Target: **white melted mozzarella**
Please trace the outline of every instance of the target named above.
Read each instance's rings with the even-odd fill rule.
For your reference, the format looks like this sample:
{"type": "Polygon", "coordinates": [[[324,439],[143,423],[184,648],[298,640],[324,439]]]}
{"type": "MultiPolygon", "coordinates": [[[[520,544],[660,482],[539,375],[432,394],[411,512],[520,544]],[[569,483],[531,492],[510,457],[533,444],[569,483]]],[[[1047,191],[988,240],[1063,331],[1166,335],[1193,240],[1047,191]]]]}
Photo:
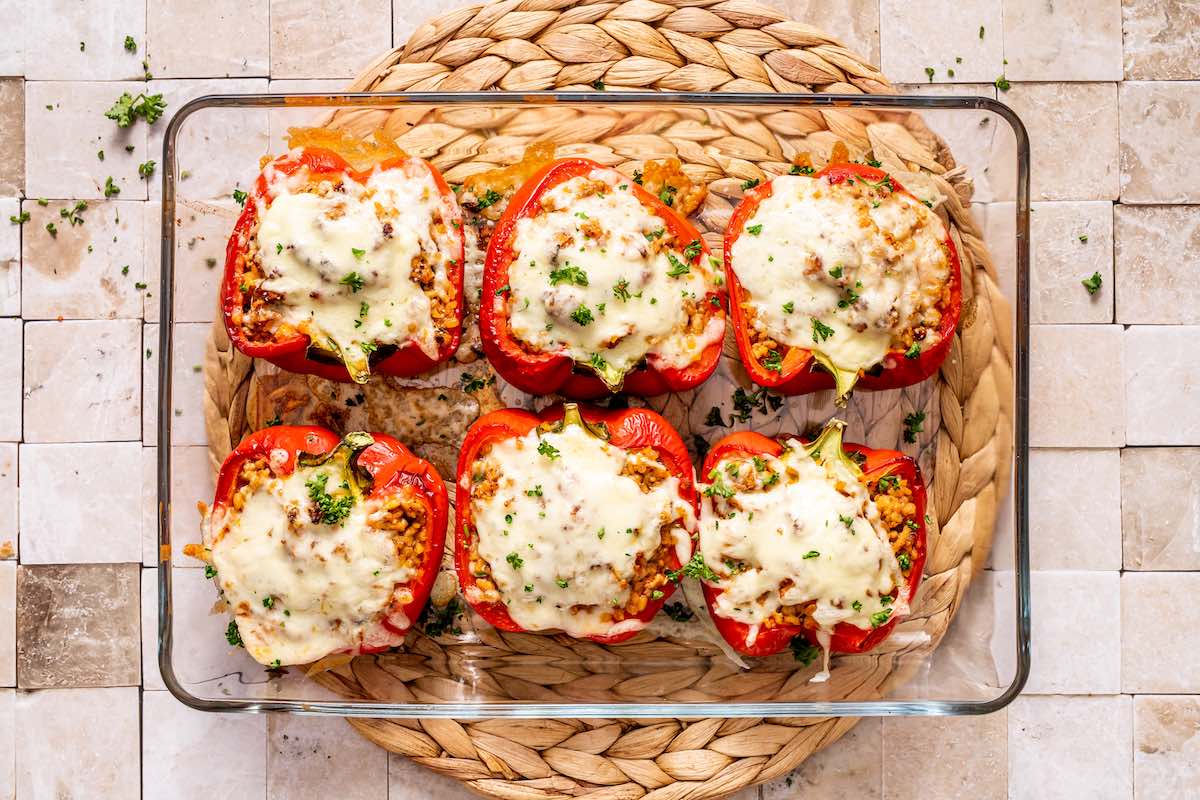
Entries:
{"type": "Polygon", "coordinates": [[[707,564],[721,576],[713,585],[723,590],[716,602],[717,614],[754,626],[763,622],[782,606],[815,602],[814,621],[826,632],[842,621],[866,630],[873,627],[872,616],[882,613],[906,614],[903,600],[880,602],[903,582],[903,574],[866,486],[848,466],[836,459],[820,464],[798,446],[790,447],[778,458],[764,458],[766,470],[757,470],[752,460],[724,460],[717,466],[724,486],[731,480],[725,470],[729,466],[757,472],[758,485],[765,485],[771,471],[781,476],[779,481],[762,491],[739,491],[731,498],[718,501],[731,518],[721,518],[714,510],[712,497],[704,496],[700,524],[700,549],[707,564]],[[729,568],[726,562],[745,566],[740,572],[729,568]]]}
{"type": "MultiPolygon", "coordinates": [[[[748,295],[756,326],[776,341],[825,354],[833,364],[847,370],[868,369],[884,360],[895,337],[906,329],[920,323],[927,311],[935,307],[948,277],[949,261],[944,245],[946,230],[936,214],[908,195],[864,184],[860,179],[831,185],[827,179],[784,175],[772,179],[772,194],[761,202],[732,246],[731,260],[734,272],[748,295]]],[[[936,343],[936,331],[930,331],[921,347],[936,343]]]]}
{"type": "MultiPolygon", "coordinates": [[[[576,637],[612,633],[613,623],[602,618],[616,608],[624,607],[632,592],[619,581],[633,576],[637,556],[647,559],[661,546],[661,525],[681,517],[686,527],[674,529],[675,547],[683,562],[690,557],[694,512],[678,495],[679,480],[671,475],[647,493],[630,477],[620,475],[628,454],[589,434],[577,425],[566,425],[561,433],[530,434],[496,443],[485,456],[500,469],[499,488],[492,498],[472,501],[472,515],[477,530],[479,555],[490,564],[493,578],[512,618],[526,630],[560,629],[576,637]],[[554,459],[538,452],[539,442],[558,449],[554,459]]],[[[617,624],[638,630],[645,624],[631,619],[617,624]]]]}
{"type": "Polygon", "coordinates": [[[408,582],[411,570],[401,565],[389,534],[366,524],[372,503],[357,502],[341,525],[313,523],[308,510],[312,505],[305,482],[316,474],[328,473],[331,492],[338,473],[327,468],[299,468],[288,477],[269,479],[250,494],[241,512],[223,511],[205,527],[205,545],[209,549],[221,591],[234,614],[243,642],[250,655],[262,664],[306,664],[331,653],[369,645],[380,633],[379,623],[393,595],[394,586],[408,582]]]}
{"type": "Polygon", "coordinates": [[[427,165],[411,160],[402,167],[373,172],[364,185],[346,177],[343,190],[320,194],[303,190],[303,171],[286,179],[279,173],[268,173],[273,200],[259,203],[258,249],[265,277],[260,288],[282,295],[278,308],[284,322],[309,335],[319,346],[341,354],[350,367],[365,372],[371,350],[381,345],[403,345],[411,341],[429,357],[436,357],[437,347],[430,299],[413,278],[413,260],[423,254],[435,273],[434,290],[440,294],[453,292],[447,271],[459,256],[457,238],[448,227],[451,211],[441,196],[427,165]],[[446,228],[433,227],[444,220],[446,228]]]}
{"type": "Polygon", "coordinates": [[[586,365],[597,355],[620,374],[630,371],[644,357],[658,367],[682,368],[696,360],[708,344],[723,337],[724,323],[714,315],[699,334],[685,333],[684,299],[702,302],[714,279],[706,263],[688,263],[682,252],[691,242],[675,242],[655,254],[648,237],[660,236],[667,229],[663,219],[649,212],[634,195],[629,179],[612,169],[596,169],[586,176],[577,176],[544,193],[542,207],[555,209],[518,222],[513,242],[514,259],[509,269],[510,297],[495,297],[498,314],[508,305],[513,335],[543,352],[561,352],[586,365]],[[602,181],[609,190],[580,197],[580,190],[591,181],[602,181]],[[599,239],[584,234],[598,227],[602,234],[599,239]]]}

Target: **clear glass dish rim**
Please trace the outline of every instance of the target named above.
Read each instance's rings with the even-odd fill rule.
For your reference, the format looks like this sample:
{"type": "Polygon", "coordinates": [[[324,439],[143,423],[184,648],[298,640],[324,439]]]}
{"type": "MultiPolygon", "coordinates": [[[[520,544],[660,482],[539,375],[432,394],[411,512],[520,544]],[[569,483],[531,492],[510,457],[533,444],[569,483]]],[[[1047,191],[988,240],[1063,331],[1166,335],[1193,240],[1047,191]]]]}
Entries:
{"type": "Polygon", "coordinates": [[[162,158],[162,233],[157,425],[158,611],[158,664],[165,687],[186,706],[210,712],[281,712],[314,715],[396,718],[635,718],[913,716],[975,715],[994,712],[1010,704],[1024,687],[1030,671],[1030,575],[1028,535],[1029,161],[1029,138],[1023,122],[1008,106],[992,98],[901,95],[776,93],[656,92],[511,92],[481,91],[473,92],[277,93],[202,96],[185,103],[169,122],[164,137],[162,158]],[[172,664],[172,556],[170,526],[172,364],[177,138],[185,120],[205,108],[364,108],[403,105],[557,105],[703,105],[820,108],[876,108],[906,110],[983,110],[1006,120],[1016,138],[1016,245],[1015,408],[1012,482],[1016,660],[1013,682],[999,695],[987,700],[887,700],[832,702],[679,703],[357,703],[329,701],[207,699],[194,696],[179,683],[172,664]]]}

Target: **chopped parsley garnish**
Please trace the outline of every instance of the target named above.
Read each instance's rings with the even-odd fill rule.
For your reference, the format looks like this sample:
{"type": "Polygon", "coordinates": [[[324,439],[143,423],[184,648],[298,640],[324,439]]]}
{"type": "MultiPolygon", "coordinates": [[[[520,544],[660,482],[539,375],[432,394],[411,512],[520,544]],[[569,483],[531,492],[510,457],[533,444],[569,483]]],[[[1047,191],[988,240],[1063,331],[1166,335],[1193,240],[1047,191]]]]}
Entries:
{"type": "Polygon", "coordinates": [[[916,443],[916,434],[923,431],[923,424],[926,414],[922,411],[918,411],[907,415],[904,419],[904,427],[903,438],[906,443],[916,443]]]}
{"type": "Polygon", "coordinates": [[[669,185],[664,185],[658,193],[658,199],[666,205],[670,207],[673,206],[674,196],[678,191],[677,187],[669,185]]]}
{"type": "Polygon", "coordinates": [[[723,477],[718,469],[714,469],[708,474],[711,484],[704,490],[703,494],[710,497],[715,496],[720,496],[726,498],[732,497],[736,494],[735,490],[724,484],[723,477]]]}
{"type": "Polygon", "coordinates": [[[653,590],[651,593],[651,600],[658,600],[663,598],[665,593],[660,590],[653,590]]]}
{"type": "Polygon", "coordinates": [[[275,599],[273,596],[269,595],[263,598],[262,603],[263,607],[268,609],[272,609],[275,603],[275,599]]]}
{"type": "Polygon", "coordinates": [[[622,277],[614,286],[612,291],[614,296],[618,299],[624,302],[629,300],[631,295],[628,289],[628,281],[622,277]]]}
{"type": "Polygon", "coordinates": [[[712,406],[705,417],[704,424],[713,427],[729,427],[722,416],[721,409],[717,406],[712,406]]]}
{"type": "Polygon", "coordinates": [[[605,82],[601,79],[597,79],[592,82],[592,86],[595,90],[600,91],[605,91],[605,82]]]}
{"type": "Polygon", "coordinates": [[[558,578],[555,581],[556,585],[564,589],[568,588],[569,583],[566,579],[558,578]]]}
{"type": "Polygon", "coordinates": [[[1082,243],[1087,243],[1089,238],[1087,234],[1081,234],[1078,236],[1078,240],[1082,243]]]}
{"type": "Polygon", "coordinates": [[[210,564],[206,564],[204,568],[204,574],[206,579],[210,579],[214,578],[218,574],[216,569],[210,564]]]}
{"type": "Polygon", "coordinates": [[[794,309],[794,301],[788,301],[787,303],[783,304],[782,308],[785,313],[789,314],[793,313],[794,309]]]}
{"type": "Polygon", "coordinates": [[[795,636],[790,643],[790,647],[794,660],[799,662],[806,666],[810,664],[819,657],[821,651],[819,648],[808,641],[802,636],[795,636]]]}
{"type": "Polygon", "coordinates": [[[761,361],[763,367],[767,370],[782,373],[782,354],[777,350],[770,350],[761,361]]]}
{"type": "Polygon", "coordinates": [[[689,561],[678,570],[666,570],[665,575],[671,582],[678,582],[682,576],[690,577],[711,582],[719,582],[719,576],[705,563],[702,553],[696,552],[689,561]]]}
{"type": "Polygon", "coordinates": [[[1081,283],[1087,291],[1089,295],[1093,295],[1100,290],[1102,283],[1102,277],[1098,271],[1090,277],[1081,281],[1081,283]]]}
{"type": "Polygon", "coordinates": [[[635,169],[633,173],[633,181],[640,185],[643,183],[643,173],[639,170],[635,169]]]}
{"type": "Polygon", "coordinates": [[[528,496],[532,497],[536,496],[539,497],[543,496],[543,491],[542,486],[539,484],[535,485],[534,489],[526,490],[525,493],[528,496]]]}
{"type": "Polygon", "coordinates": [[[684,248],[683,253],[684,257],[689,261],[695,260],[699,256],[702,251],[702,243],[698,240],[694,240],[684,248]]]}
{"type": "Polygon", "coordinates": [[[841,279],[843,275],[843,266],[839,264],[829,271],[829,275],[836,279],[841,279]]]}
{"type": "Polygon", "coordinates": [[[810,550],[804,554],[802,558],[807,560],[808,559],[818,558],[820,555],[819,551],[814,550],[810,550]]]}
{"type": "Polygon", "coordinates": [[[891,615],[891,609],[884,609],[871,616],[870,621],[873,628],[877,628],[886,623],[891,615]]]}
{"type": "Polygon", "coordinates": [[[810,166],[793,165],[789,170],[789,175],[799,175],[797,174],[812,175],[816,170],[810,166]]]}
{"type": "Polygon", "coordinates": [[[890,474],[882,477],[878,480],[877,485],[878,490],[883,491],[888,491],[899,486],[899,476],[894,474],[890,474]]]}
{"type": "Polygon", "coordinates": [[[662,610],[671,619],[678,622],[685,622],[690,620],[694,617],[694,613],[683,602],[677,602],[664,605],[662,610]]]}
{"type": "Polygon", "coordinates": [[[822,323],[817,319],[813,317],[812,322],[812,338],[814,343],[827,340],[834,333],[834,329],[822,323]]]}
{"type": "Polygon", "coordinates": [[[897,558],[899,565],[903,571],[908,571],[911,567],[911,559],[909,555],[905,553],[901,553],[897,558]]]}
{"type": "Polygon", "coordinates": [[[935,73],[934,68],[930,67],[925,67],[924,71],[928,78],[928,82],[932,83],[935,73]]]}
{"type": "Polygon", "coordinates": [[[847,308],[855,303],[859,298],[859,294],[852,289],[847,287],[845,290],[845,296],[838,301],[838,308],[847,308]]]}
{"type": "Polygon", "coordinates": [[[545,440],[540,441],[537,449],[538,453],[552,460],[557,459],[560,455],[559,450],[545,440]]]}
{"type": "Polygon", "coordinates": [[[483,209],[491,206],[498,202],[502,199],[502,195],[496,191],[489,188],[484,193],[477,201],[476,205],[478,209],[483,209]]]}
{"type": "Polygon", "coordinates": [[[494,291],[495,296],[502,296],[511,293],[511,288],[510,284],[506,284],[494,291]]]}
{"type": "Polygon", "coordinates": [[[681,261],[672,253],[668,251],[667,256],[668,260],[672,267],[668,272],[668,277],[678,277],[690,272],[690,267],[685,263],[681,261]]]}
{"type": "Polygon", "coordinates": [[[763,226],[760,222],[760,224],[752,225],[747,227],[746,230],[750,235],[759,235],[762,230],[763,226]]]}
{"type": "Polygon", "coordinates": [[[585,304],[581,304],[570,315],[573,320],[580,326],[585,326],[593,322],[594,318],[590,308],[585,304]]]}
{"type": "Polygon", "coordinates": [[[149,124],[156,122],[164,113],[166,105],[161,94],[147,95],[141,92],[135,97],[126,92],[122,94],[104,116],[115,121],[117,126],[122,128],[130,126],[137,117],[141,117],[149,124]]]}
{"type": "Polygon", "coordinates": [[[511,552],[506,556],[506,560],[511,567],[515,570],[520,569],[523,565],[523,560],[517,552],[511,552]]]}
{"type": "Polygon", "coordinates": [[[754,178],[742,182],[741,187],[743,191],[747,191],[758,186],[760,183],[760,179],[754,178]]]}
{"type": "Polygon", "coordinates": [[[999,90],[1007,92],[1011,87],[1009,80],[1003,74],[994,81],[994,84],[999,90]]]}
{"type": "Polygon", "coordinates": [[[439,607],[432,603],[427,604],[418,621],[427,636],[434,637],[441,636],[448,632],[455,635],[461,635],[462,631],[456,623],[462,612],[462,608],[457,597],[452,597],[446,605],[439,607]]]}
{"type": "Polygon", "coordinates": [[[353,256],[357,259],[362,259],[366,253],[365,249],[355,248],[351,248],[353,256]]]}
{"type": "Polygon", "coordinates": [[[232,193],[232,197],[240,206],[244,207],[248,195],[245,191],[235,188],[232,193]]]}
{"type": "Polygon", "coordinates": [[[549,279],[552,286],[562,283],[566,283],[581,286],[588,286],[588,278],[586,272],[577,266],[569,265],[561,269],[553,270],[549,273],[549,279]]]}
{"type": "Polygon", "coordinates": [[[318,514],[318,522],[328,525],[340,524],[345,520],[354,504],[355,500],[351,494],[336,499],[327,492],[326,487],[329,476],[327,472],[312,477],[305,483],[309,497],[315,504],[318,514]]]}
{"type": "Polygon", "coordinates": [[[851,606],[854,611],[861,611],[862,607],[861,601],[857,600],[852,602],[851,606]]]}
{"type": "Polygon", "coordinates": [[[905,353],[905,359],[917,359],[921,352],[919,344],[915,341],[905,353]]]}
{"type": "Polygon", "coordinates": [[[868,165],[874,168],[879,168],[882,166],[881,162],[875,159],[870,159],[865,160],[868,165]]]}
{"type": "Polygon", "coordinates": [[[30,220],[31,216],[30,212],[26,211],[22,211],[17,215],[10,215],[10,222],[16,225],[20,225],[30,220]]]}
{"type": "Polygon", "coordinates": [[[352,293],[356,293],[362,289],[364,285],[364,279],[357,272],[353,271],[348,273],[340,279],[339,283],[347,286],[351,288],[352,293]]]}
{"type": "Polygon", "coordinates": [[[595,371],[600,372],[604,371],[608,365],[605,359],[598,353],[592,353],[589,358],[589,364],[595,371]]]}
{"type": "Polygon", "coordinates": [[[235,621],[230,621],[225,633],[226,639],[229,645],[237,647],[244,647],[240,632],[235,621]]]}
{"type": "Polygon", "coordinates": [[[848,528],[852,528],[854,521],[853,517],[838,514],[839,521],[848,528]]]}
{"type": "Polygon", "coordinates": [[[131,53],[136,53],[137,49],[137,44],[133,37],[127,34],[124,38],[124,49],[131,53]]]}

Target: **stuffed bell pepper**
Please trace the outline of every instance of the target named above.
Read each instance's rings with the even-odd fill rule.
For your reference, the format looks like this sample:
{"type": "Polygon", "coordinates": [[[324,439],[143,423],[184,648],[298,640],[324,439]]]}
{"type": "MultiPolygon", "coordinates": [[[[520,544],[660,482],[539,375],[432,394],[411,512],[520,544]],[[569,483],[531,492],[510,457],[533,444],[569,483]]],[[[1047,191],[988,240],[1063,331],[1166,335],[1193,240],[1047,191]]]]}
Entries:
{"type": "Polygon", "coordinates": [[[682,565],[691,560],[696,498],[691,464],[683,441],[662,417],[645,409],[605,410],[568,404],[552,407],[538,415],[518,409],[498,410],[479,419],[468,432],[459,458],[456,512],[455,565],[463,596],[486,621],[505,631],[562,631],[571,636],[609,644],[630,638],[645,626],[672,593],[682,565]]]}
{"type": "Polygon", "coordinates": [[[834,419],[812,443],[791,436],[775,440],[750,431],[731,434],[715,444],[704,461],[699,550],[707,567],[704,591],[710,615],[722,636],[740,653],[761,657],[785,650],[794,639],[823,649],[828,667],[828,653],[865,653],[888,636],[898,619],[906,615],[921,578],[925,555],[925,488],[914,460],[896,451],[872,449],[842,442],[843,423],[834,419]]]}
{"type": "Polygon", "coordinates": [[[883,170],[855,163],[833,163],[818,172],[782,175],[749,190],[733,214],[724,239],[724,258],[738,349],[748,374],[757,383],[789,396],[834,387],[840,404],[857,384],[867,389],[895,388],[920,382],[938,370],[948,351],[961,309],[961,277],[957,251],[940,218],[883,170]]]}
{"type": "Polygon", "coordinates": [[[249,194],[228,245],[222,293],[223,318],[232,343],[247,356],[262,358],[292,372],[315,374],[332,380],[366,382],[372,372],[405,377],[426,371],[453,355],[462,332],[464,243],[460,209],[440,173],[426,161],[406,155],[392,144],[364,142],[329,131],[294,131],[291,151],[266,164],[249,194]]]}
{"type": "Polygon", "coordinates": [[[666,189],[656,197],[624,174],[581,157],[553,161],[527,180],[511,199],[490,240],[485,265],[480,317],[484,349],[493,367],[507,382],[535,394],[560,393],[576,399],[595,398],[619,391],[645,396],[693,388],[712,374],[718,361],[725,327],[723,279],[696,229],[664,201],[675,201],[666,189]]]}
{"type": "Polygon", "coordinates": [[[448,511],[447,489],[432,466],[390,436],[358,432],[341,439],[323,427],[281,426],[262,429],[243,440],[221,466],[212,510],[205,517],[202,547],[190,546],[188,553],[203,559],[234,619],[227,634],[231,644],[243,643],[252,658],[268,666],[310,663],[332,653],[371,653],[399,645],[423,608],[441,562],[448,511]]]}

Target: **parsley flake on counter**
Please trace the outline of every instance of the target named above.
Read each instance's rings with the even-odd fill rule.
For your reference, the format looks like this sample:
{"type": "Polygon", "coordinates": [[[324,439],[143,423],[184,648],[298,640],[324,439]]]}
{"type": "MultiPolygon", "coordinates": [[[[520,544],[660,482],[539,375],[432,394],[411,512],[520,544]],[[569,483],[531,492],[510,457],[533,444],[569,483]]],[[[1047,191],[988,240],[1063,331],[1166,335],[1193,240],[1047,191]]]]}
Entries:
{"type": "Polygon", "coordinates": [[[678,622],[685,622],[690,620],[694,617],[694,613],[682,602],[677,602],[664,605],[662,611],[671,619],[678,622]]]}
{"type": "Polygon", "coordinates": [[[458,619],[462,614],[462,608],[457,597],[453,597],[443,606],[439,607],[432,603],[428,604],[423,611],[418,621],[427,636],[437,637],[448,633],[461,636],[461,628],[456,624],[458,619]]]}
{"type": "Polygon", "coordinates": [[[1102,285],[1102,278],[1099,272],[1097,271],[1090,277],[1081,281],[1081,283],[1087,291],[1089,295],[1094,295],[1099,291],[1102,285]]]}
{"type": "Polygon", "coordinates": [[[240,206],[244,207],[248,195],[245,191],[235,188],[232,193],[232,197],[240,206]]]}
{"type": "Polygon", "coordinates": [[[158,120],[164,112],[166,107],[162,94],[147,95],[140,92],[136,97],[125,91],[117,100],[109,110],[105,112],[104,116],[115,121],[118,127],[129,127],[139,117],[143,118],[148,124],[152,124],[158,120]]]}
{"type": "Polygon", "coordinates": [[[903,438],[906,443],[916,443],[916,434],[923,431],[923,423],[926,416],[923,411],[918,411],[905,416],[903,438]]]}
{"type": "Polygon", "coordinates": [[[148,179],[155,173],[156,163],[154,160],[149,160],[139,165],[137,169],[139,176],[144,179],[148,179]]]}
{"type": "Polygon", "coordinates": [[[794,660],[800,662],[806,667],[819,657],[821,652],[819,648],[808,641],[802,636],[795,636],[789,644],[794,660]]]}
{"type": "Polygon", "coordinates": [[[924,71],[927,76],[928,82],[932,84],[935,73],[934,68],[930,67],[925,67],[924,71]]]}
{"type": "Polygon", "coordinates": [[[22,211],[17,215],[10,215],[10,223],[17,225],[21,225],[30,220],[31,216],[30,212],[26,211],[22,211]]]}
{"type": "Polygon", "coordinates": [[[712,406],[705,417],[704,424],[711,427],[730,427],[723,418],[720,407],[716,406],[712,406]]]}
{"type": "Polygon", "coordinates": [[[112,176],[107,176],[103,190],[104,198],[110,198],[119,194],[120,194],[120,188],[114,184],[112,176]]]}
{"type": "Polygon", "coordinates": [[[1087,234],[1081,234],[1078,236],[1078,240],[1082,243],[1087,243],[1089,238],[1087,234]]]}
{"type": "Polygon", "coordinates": [[[240,632],[235,621],[231,620],[226,630],[225,635],[227,641],[229,645],[237,647],[244,647],[240,632]]]}
{"type": "Polygon", "coordinates": [[[1011,88],[1011,83],[1003,74],[994,81],[994,85],[1000,90],[1006,92],[1011,88]]]}
{"type": "Polygon", "coordinates": [[[137,44],[133,37],[129,35],[125,35],[123,44],[124,48],[127,52],[133,53],[137,53],[137,44]]]}

